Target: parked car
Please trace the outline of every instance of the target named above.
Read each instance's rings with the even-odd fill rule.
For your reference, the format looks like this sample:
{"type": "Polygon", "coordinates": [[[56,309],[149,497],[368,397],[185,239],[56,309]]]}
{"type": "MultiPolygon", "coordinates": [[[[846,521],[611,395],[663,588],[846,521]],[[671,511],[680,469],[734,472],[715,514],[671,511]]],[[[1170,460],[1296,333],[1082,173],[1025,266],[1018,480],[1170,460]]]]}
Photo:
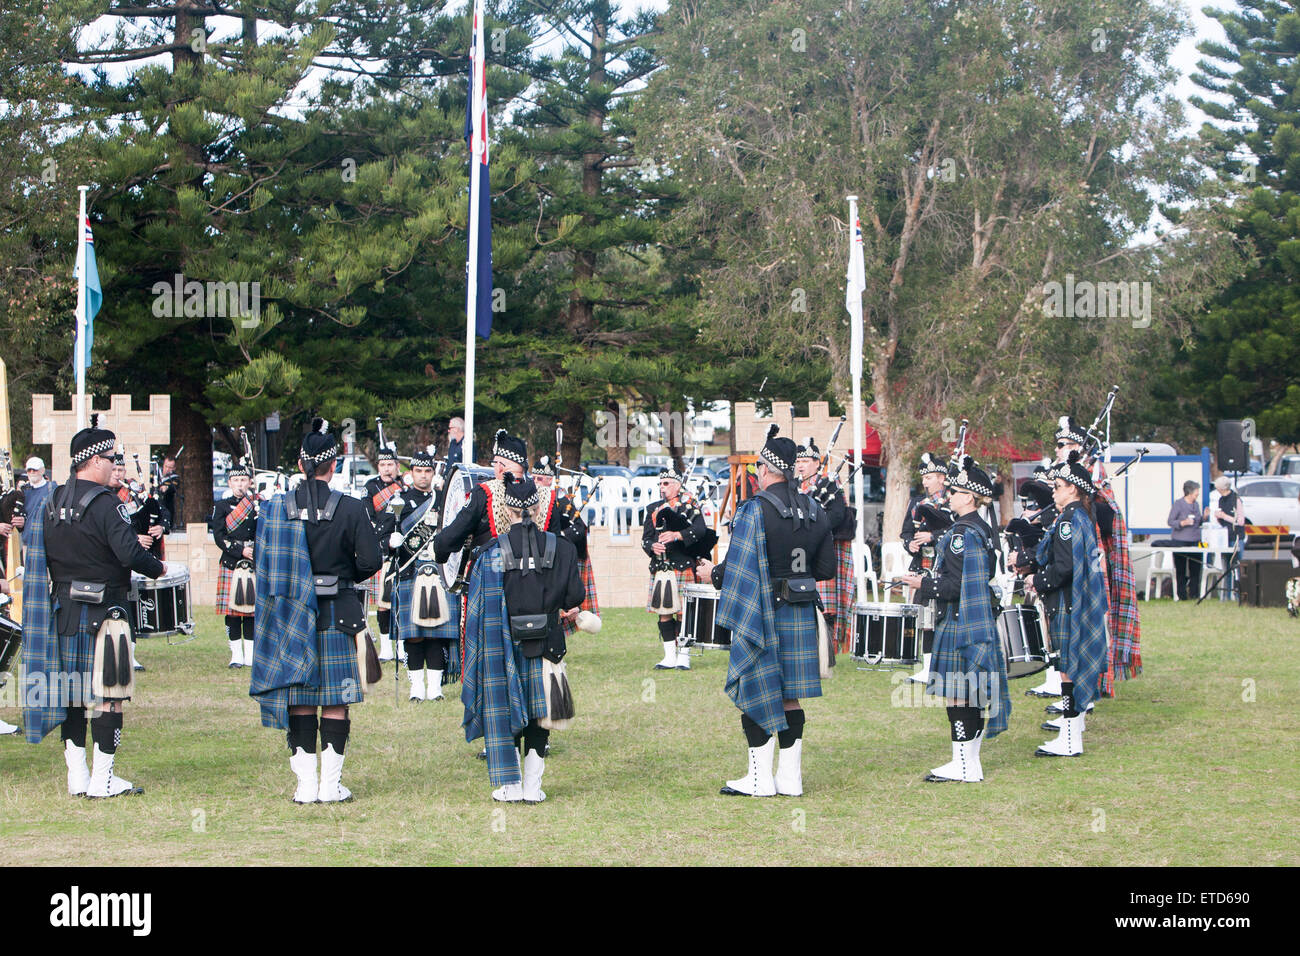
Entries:
{"type": "Polygon", "coordinates": [[[1300,454],[1283,455],[1278,465],[1277,475],[1300,475],[1300,454]]]}
{"type": "Polygon", "coordinates": [[[632,469],[622,466],[604,464],[588,464],[584,467],[588,473],[596,477],[622,477],[630,480],[633,476],[632,469]]]}
{"type": "Polygon", "coordinates": [[[1248,520],[1254,525],[1284,525],[1293,530],[1300,529],[1300,477],[1286,478],[1275,476],[1242,476],[1237,483],[1237,491],[1242,500],[1248,520]]]}

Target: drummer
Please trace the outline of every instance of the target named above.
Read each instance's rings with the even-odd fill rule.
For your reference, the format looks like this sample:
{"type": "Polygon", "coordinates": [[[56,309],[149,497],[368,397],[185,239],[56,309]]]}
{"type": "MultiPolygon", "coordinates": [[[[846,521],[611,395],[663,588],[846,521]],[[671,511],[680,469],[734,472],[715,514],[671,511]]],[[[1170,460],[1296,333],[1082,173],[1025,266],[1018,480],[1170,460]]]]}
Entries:
{"type": "MultiPolygon", "coordinates": [[[[933,565],[937,538],[951,523],[951,516],[946,506],[944,483],[947,477],[947,464],[937,457],[925,452],[921,457],[920,472],[922,493],[913,497],[908,503],[901,532],[902,543],[911,557],[909,571],[915,573],[929,572],[933,565]],[[932,518],[928,520],[922,510],[924,505],[931,515],[937,512],[946,517],[944,528],[931,528],[932,518]]],[[[921,630],[923,656],[921,670],[909,677],[909,681],[923,684],[928,683],[934,633],[933,623],[935,610],[933,602],[925,602],[921,630]]]]}
{"type": "Polygon", "coordinates": [[[958,518],[939,541],[934,572],[905,574],[901,580],[918,591],[919,601],[937,600],[938,608],[931,677],[925,692],[947,697],[953,760],[931,771],[924,779],[928,782],[980,782],[983,778],[980,750],[983,737],[994,737],[1006,728],[1010,712],[1005,663],[998,635],[995,602],[988,584],[995,566],[995,533],[977,511],[993,497],[993,485],[989,475],[966,455],[957,474],[946,480],[949,507],[958,518]]]}

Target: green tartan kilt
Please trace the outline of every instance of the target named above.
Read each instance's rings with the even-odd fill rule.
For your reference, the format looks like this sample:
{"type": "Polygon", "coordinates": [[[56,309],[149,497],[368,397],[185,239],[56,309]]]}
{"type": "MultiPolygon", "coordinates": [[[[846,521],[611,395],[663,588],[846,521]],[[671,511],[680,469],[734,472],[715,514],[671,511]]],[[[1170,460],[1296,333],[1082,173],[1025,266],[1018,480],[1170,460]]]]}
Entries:
{"type": "Polygon", "coordinates": [[[775,620],[778,639],[778,658],[780,663],[783,700],[822,696],[817,640],[816,605],[811,604],[797,605],[786,604],[775,610],[775,620]]]}
{"type": "Polygon", "coordinates": [[[334,627],[316,633],[319,661],[320,686],[313,688],[294,685],[288,689],[288,706],[329,706],[354,704],[362,702],[362,693],[357,664],[355,638],[334,627]]]}

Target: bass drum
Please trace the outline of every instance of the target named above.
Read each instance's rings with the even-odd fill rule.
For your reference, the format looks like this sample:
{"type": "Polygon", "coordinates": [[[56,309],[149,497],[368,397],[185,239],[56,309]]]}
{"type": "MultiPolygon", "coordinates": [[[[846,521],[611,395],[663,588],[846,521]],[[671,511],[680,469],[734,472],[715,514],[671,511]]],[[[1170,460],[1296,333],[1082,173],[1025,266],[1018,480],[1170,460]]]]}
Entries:
{"type": "MultiPolygon", "coordinates": [[[[447,528],[466,505],[475,486],[494,477],[495,473],[492,468],[474,465],[454,464],[444,479],[438,523],[439,531],[447,528]]],[[[457,582],[463,561],[467,556],[467,550],[454,551],[440,567],[444,586],[450,590],[457,582]]]]}

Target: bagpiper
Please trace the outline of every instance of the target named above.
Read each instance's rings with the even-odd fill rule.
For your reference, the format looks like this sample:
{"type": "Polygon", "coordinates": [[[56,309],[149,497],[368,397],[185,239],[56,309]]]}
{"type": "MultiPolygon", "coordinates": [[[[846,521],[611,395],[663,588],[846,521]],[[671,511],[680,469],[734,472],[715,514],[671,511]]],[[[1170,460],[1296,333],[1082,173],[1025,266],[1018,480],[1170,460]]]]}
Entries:
{"type": "Polygon", "coordinates": [[[215,503],[208,521],[209,531],[221,553],[216,596],[216,612],[224,616],[231,657],[228,668],[239,668],[252,665],[254,636],[253,615],[255,608],[255,580],[254,563],[258,505],[257,496],[251,492],[252,471],[248,464],[242,462],[229,470],[227,477],[230,494],[215,503]]]}

